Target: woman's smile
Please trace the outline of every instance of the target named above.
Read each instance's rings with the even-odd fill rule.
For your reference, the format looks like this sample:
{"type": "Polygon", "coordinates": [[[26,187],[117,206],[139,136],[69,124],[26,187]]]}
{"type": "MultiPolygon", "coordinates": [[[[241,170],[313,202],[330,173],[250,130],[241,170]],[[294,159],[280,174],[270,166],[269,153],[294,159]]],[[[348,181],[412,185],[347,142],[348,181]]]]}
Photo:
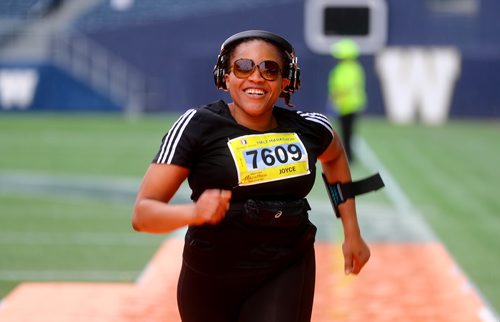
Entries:
{"type": "Polygon", "coordinates": [[[244,90],[245,93],[249,95],[256,96],[261,96],[265,94],[266,93],[265,90],[264,90],[260,88],[248,88],[244,90]]]}

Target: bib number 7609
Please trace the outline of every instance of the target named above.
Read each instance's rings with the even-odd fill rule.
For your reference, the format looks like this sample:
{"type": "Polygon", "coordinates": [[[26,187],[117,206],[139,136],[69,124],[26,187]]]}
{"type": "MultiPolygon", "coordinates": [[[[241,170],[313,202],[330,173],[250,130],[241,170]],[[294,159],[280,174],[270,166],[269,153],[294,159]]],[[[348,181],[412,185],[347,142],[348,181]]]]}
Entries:
{"type": "Polygon", "coordinates": [[[302,152],[299,146],[295,144],[289,144],[285,146],[279,145],[272,148],[267,148],[257,149],[245,151],[245,155],[250,157],[251,159],[252,168],[255,169],[259,168],[258,165],[260,160],[265,165],[269,167],[274,166],[278,164],[286,164],[290,161],[298,161],[302,159],[302,152]]]}

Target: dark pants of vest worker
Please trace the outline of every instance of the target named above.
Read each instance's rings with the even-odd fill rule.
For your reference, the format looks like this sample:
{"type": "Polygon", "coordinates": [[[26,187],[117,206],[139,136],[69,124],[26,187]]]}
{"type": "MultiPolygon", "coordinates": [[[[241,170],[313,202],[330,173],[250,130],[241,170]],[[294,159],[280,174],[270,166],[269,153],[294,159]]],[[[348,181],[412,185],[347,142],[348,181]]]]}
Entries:
{"type": "Polygon", "coordinates": [[[342,140],[347,157],[350,162],[354,161],[354,157],[352,149],[352,139],[354,131],[354,128],[358,113],[352,113],[340,116],[340,120],[342,135],[342,140]]]}

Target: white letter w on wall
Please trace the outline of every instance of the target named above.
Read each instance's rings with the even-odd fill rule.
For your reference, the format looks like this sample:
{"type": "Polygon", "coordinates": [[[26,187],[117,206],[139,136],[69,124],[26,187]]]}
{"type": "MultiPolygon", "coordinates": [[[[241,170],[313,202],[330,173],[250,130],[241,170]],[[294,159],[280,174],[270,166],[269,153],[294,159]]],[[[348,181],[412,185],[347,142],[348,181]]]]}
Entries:
{"type": "Polygon", "coordinates": [[[11,109],[16,107],[20,109],[26,109],[32,104],[39,78],[38,73],[35,69],[0,69],[0,105],[5,109],[11,109]]]}
{"type": "Polygon", "coordinates": [[[453,48],[438,48],[411,47],[407,48],[389,48],[376,55],[376,71],[380,77],[386,112],[390,120],[396,123],[410,123],[419,117],[423,123],[432,125],[444,123],[447,119],[450,107],[455,82],[460,74],[461,59],[459,51],[453,48]]]}

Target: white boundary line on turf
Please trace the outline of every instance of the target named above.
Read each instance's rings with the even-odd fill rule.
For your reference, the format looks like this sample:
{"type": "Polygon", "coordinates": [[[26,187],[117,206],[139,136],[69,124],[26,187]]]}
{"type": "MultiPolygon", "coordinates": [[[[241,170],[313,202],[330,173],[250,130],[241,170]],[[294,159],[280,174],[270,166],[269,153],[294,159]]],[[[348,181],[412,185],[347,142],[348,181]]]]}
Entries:
{"type": "MultiPolygon", "coordinates": [[[[356,136],[354,139],[354,144],[353,146],[357,155],[365,167],[371,171],[379,171],[385,183],[385,188],[387,195],[391,200],[401,216],[410,217],[418,217],[424,226],[432,235],[436,236],[420,214],[400,187],[387,168],[384,167],[382,163],[363,138],[356,136]]],[[[463,289],[472,288],[484,304],[477,313],[479,319],[483,322],[496,322],[500,321],[498,316],[486,299],[459,266],[457,262],[453,259],[454,264],[456,267],[466,279],[466,284],[463,289]]],[[[415,218],[407,218],[411,219],[415,218]]]]}
{"type": "Polygon", "coordinates": [[[355,137],[354,147],[359,158],[365,167],[371,171],[380,173],[385,183],[385,190],[388,196],[391,200],[398,211],[403,215],[410,213],[414,213],[416,210],[408,198],[388,170],[384,166],[362,137],[355,137]]]}
{"type": "Polygon", "coordinates": [[[405,217],[405,220],[411,221],[414,229],[420,229],[422,233],[434,240],[438,240],[437,236],[432,229],[427,223],[424,218],[410,200],[390,172],[382,163],[363,138],[356,136],[354,143],[354,148],[361,161],[366,168],[373,172],[380,172],[382,178],[385,184],[385,188],[384,189],[387,196],[391,201],[398,212],[398,215],[405,217]]]}

